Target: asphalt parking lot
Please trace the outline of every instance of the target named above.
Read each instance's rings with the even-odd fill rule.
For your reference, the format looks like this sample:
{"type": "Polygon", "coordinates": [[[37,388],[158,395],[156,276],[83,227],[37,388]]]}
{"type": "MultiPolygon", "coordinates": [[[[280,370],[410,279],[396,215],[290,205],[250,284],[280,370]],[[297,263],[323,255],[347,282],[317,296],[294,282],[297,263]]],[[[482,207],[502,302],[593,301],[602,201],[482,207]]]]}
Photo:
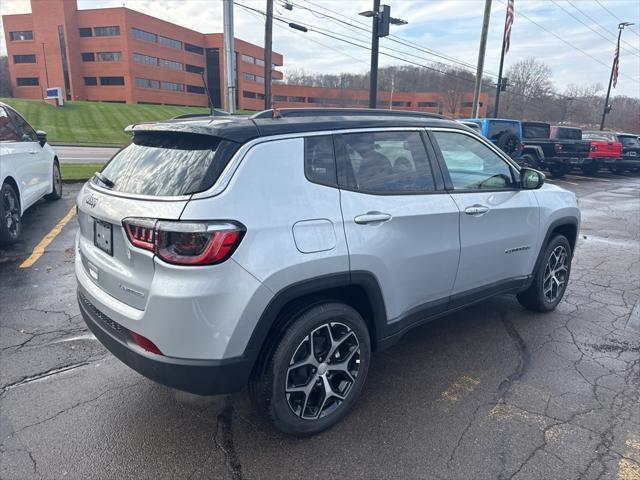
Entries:
{"type": "Polygon", "coordinates": [[[512,297],[498,297],[415,330],[390,349],[374,356],[363,396],[343,423],[314,438],[296,439],[276,433],[266,419],[257,416],[244,392],[228,397],[201,398],[177,393],[139,376],[110,355],[86,330],[76,304],[72,245],[77,226],[74,218],[62,226],[58,223],[71,211],[79,184],[66,185],[63,201],[37,204],[25,215],[23,241],[0,253],[0,479],[230,478],[237,479],[315,478],[528,479],[639,479],[640,467],[640,177],[603,174],[594,178],[572,175],[554,183],[577,192],[584,217],[567,296],[554,313],[538,314],[523,310],[512,297]],[[60,231],[37,259],[25,263],[39,243],[57,224],[60,231]]]}

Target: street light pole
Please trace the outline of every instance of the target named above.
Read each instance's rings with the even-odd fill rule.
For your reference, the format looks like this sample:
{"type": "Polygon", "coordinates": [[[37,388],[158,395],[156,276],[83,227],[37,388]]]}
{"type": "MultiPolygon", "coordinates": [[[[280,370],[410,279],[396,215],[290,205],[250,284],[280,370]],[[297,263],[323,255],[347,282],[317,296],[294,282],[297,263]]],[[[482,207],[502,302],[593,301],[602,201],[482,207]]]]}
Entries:
{"type": "Polygon", "coordinates": [[[372,17],[372,34],[371,55],[370,78],[369,108],[377,108],[377,87],[378,65],[379,41],[378,31],[379,23],[379,18],[378,18],[380,6],[380,0],[374,0],[373,10],[374,14],[372,17]]]}
{"type": "Polygon", "coordinates": [[[618,25],[619,31],[617,41],[617,46],[616,51],[612,65],[610,77],[605,101],[601,121],[600,128],[601,132],[604,128],[606,116],[611,110],[609,103],[610,94],[612,86],[614,71],[616,68],[616,64],[619,63],[620,49],[620,44],[622,31],[626,26],[630,26],[635,24],[628,22],[623,22],[618,25]]]}
{"type": "Polygon", "coordinates": [[[264,64],[264,90],[265,98],[264,105],[266,111],[272,108],[272,36],[273,14],[273,0],[267,0],[267,4],[265,24],[265,41],[264,64]]]}

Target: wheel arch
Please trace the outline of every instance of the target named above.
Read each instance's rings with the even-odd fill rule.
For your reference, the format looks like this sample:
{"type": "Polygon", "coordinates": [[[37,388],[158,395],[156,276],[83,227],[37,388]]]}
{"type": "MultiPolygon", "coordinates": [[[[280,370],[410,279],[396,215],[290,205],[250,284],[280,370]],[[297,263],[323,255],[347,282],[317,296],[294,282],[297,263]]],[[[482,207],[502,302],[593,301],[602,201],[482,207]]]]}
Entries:
{"type": "Polygon", "coordinates": [[[571,247],[571,255],[573,256],[575,250],[575,246],[577,242],[578,228],[578,220],[574,217],[562,217],[552,222],[547,229],[544,240],[541,244],[539,252],[533,269],[532,277],[534,276],[543,260],[543,253],[550,240],[557,235],[564,235],[568,240],[571,247]]]}
{"type": "Polygon", "coordinates": [[[260,317],[247,346],[244,356],[252,358],[252,374],[259,377],[267,366],[267,360],[277,346],[279,340],[298,313],[319,303],[330,301],[338,301],[351,306],[360,313],[368,327],[373,352],[383,335],[387,317],[381,290],[378,282],[374,275],[368,272],[343,272],[334,274],[325,275],[293,284],[280,290],[269,303],[260,317]]]}
{"type": "Polygon", "coordinates": [[[18,183],[11,175],[7,175],[9,176],[5,177],[0,185],[0,187],[6,183],[10,184],[16,191],[18,196],[18,200],[20,207],[20,211],[21,215],[24,213],[23,208],[23,204],[22,200],[21,193],[18,183]]]}

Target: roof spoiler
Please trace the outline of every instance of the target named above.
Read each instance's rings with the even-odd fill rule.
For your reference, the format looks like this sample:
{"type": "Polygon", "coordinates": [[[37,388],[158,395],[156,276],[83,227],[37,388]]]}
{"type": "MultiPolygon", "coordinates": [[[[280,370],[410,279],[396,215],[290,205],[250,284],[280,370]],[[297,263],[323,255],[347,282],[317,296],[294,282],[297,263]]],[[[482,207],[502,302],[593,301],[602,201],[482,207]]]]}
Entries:
{"type": "Polygon", "coordinates": [[[442,119],[448,118],[438,114],[425,112],[398,110],[376,109],[342,108],[281,108],[261,111],[251,116],[250,119],[262,119],[283,118],[329,116],[383,116],[412,117],[442,119]]]}

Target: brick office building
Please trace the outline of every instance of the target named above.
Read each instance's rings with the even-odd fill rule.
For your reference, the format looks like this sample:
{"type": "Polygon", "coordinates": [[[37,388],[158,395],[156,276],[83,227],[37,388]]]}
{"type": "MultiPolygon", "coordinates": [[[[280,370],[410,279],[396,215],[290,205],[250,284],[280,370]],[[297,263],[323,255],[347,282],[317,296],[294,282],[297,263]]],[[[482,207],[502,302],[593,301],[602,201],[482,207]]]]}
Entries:
{"type": "MultiPolygon", "coordinates": [[[[21,98],[42,99],[46,87],[61,87],[68,100],[110,101],[115,102],[207,106],[208,101],[202,77],[204,73],[214,106],[223,107],[224,54],[222,33],[205,34],[123,7],[78,10],[76,0],[31,0],[31,14],[3,15],[10,74],[14,96],[21,98]]],[[[277,107],[367,107],[367,90],[329,89],[275,83],[273,87],[273,104],[277,107]]],[[[239,109],[260,110],[264,107],[264,52],[261,47],[235,38],[237,93],[237,105],[239,109]]],[[[471,116],[472,93],[457,94],[453,100],[443,93],[415,92],[379,92],[380,108],[422,110],[458,117],[471,116]]],[[[274,65],[273,80],[281,80],[284,76],[274,68],[283,64],[282,54],[274,53],[272,59],[274,65]]],[[[486,114],[487,93],[481,96],[481,116],[486,114]]]]}

